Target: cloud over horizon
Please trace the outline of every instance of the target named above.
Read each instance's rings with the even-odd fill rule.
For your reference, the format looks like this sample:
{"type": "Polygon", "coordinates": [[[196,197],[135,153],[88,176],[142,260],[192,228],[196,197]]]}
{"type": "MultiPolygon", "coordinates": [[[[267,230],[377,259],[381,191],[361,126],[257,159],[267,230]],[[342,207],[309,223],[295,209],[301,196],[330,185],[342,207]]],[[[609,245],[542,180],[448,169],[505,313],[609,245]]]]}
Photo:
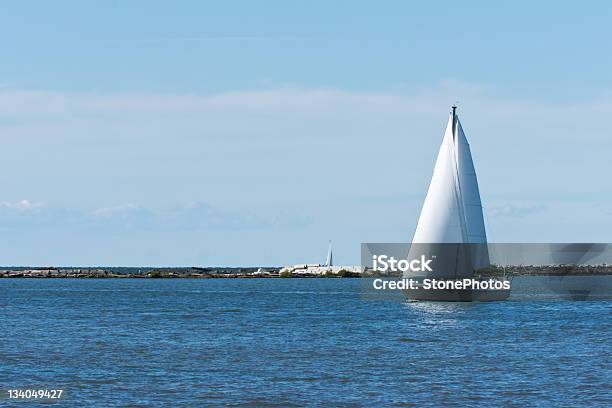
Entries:
{"type": "MultiPolygon", "coordinates": [[[[320,240],[335,239],[340,253],[354,259],[360,241],[406,241],[411,237],[431,174],[450,105],[459,99],[461,119],[472,148],[484,206],[493,209],[488,227],[500,231],[496,239],[514,241],[563,239],[606,240],[596,214],[609,212],[612,193],[602,188],[610,171],[607,120],[612,108],[606,89],[594,97],[566,102],[506,94],[494,86],[448,80],[428,87],[371,91],[344,90],[339,88],[283,86],[271,89],[211,93],[71,92],[0,89],[0,138],[6,158],[0,164],[0,183],[3,187],[0,208],[0,228],[18,230],[34,240],[37,229],[63,231],[67,234],[87,229],[111,249],[117,234],[145,249],[152,245],[170,245],[165,262],[171,263],[173,253],[185,253],[185,259],[199,256],[187,252],[197,232],[202,244],[221,248],[206,257],[206,263],[236,258],[230,248],[238,240],[245,240],[240,259],[282,258],[270,263],[295,262],[318,255],[320,240]],[[168,231],[182,231],[185,237],[153,243],[152,232],[168,235],[168,231]],[[575,223],[563,229],[566,216],[563,204],[571,200],[575,223]],[[595,193],[600,207],[593,211],[595,193]]],[[[146,263],[141,253],[115,255],[124,263],[146,263]]],[[[17,260],[35,256],[24,245],[7,254],[17,260]]],[[[69,259],[71,250],[56,250],[57,259],[69,259]]]]}
{"type": "Polygon", "coordinates": [[[203,202],[190,202],[169,208],[153,209],[140,206],[130,203],[108,207],[97,208],[90,211],[67,207],[53,207],[41,202],[33,203],[26,199],[16,202],[0,201],[0,230],[11,231],[28,229],[57,228],[80,230],[106,230],[123,231],[128,230],[155,231],[214,231],[225,230],[238,231],[268,228],[307,225],[312,221],[307,218],[288,214],[278,214],[274,216],[264,217],[242,212],[219,209],[203,202]]]}

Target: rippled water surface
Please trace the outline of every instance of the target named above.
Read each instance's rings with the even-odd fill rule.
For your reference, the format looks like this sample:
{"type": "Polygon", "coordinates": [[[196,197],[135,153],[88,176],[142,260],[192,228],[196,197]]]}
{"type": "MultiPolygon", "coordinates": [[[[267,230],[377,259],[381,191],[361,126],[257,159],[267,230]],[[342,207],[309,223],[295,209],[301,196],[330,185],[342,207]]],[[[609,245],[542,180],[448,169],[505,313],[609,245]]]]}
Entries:
{"type": "MultiPolygon", "coordinates": [[[[2,279],[0,283],[0,388],[60,388],[65,390],[64,404],[72,406],[247,406],[252,407],[331,406],[503,406],[612,406],[612,325],[610,300],[588,301],[541,300],[492,303],[408,303],[362,299],[360,279],[268,279],[134,280],[2,279]]],[[[0,404],[8,402],[3,394],[0,404]]]]}

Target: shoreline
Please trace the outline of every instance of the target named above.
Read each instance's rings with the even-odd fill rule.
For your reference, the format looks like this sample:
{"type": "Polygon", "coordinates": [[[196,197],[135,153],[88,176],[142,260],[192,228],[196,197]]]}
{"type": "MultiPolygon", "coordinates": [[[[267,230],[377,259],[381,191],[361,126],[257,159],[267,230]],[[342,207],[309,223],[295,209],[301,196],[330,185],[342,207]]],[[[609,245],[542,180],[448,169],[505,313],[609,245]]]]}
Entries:
{"type": "MultiPolygon", "coordinates": [[[[337,278],[378,277],[373,275],[351,272],[341,270],[334,273],[319,274],[294,272],[289,274],[281,273],[282,268],[278,267],[174,267],[161,268],[145,267],[140,268],[122,267],[63,268],[49,267],[5,267],[0,269],[0,279],[31,278],[63,279],[67,278],[90,279],[124,279],[128,278],[145,279],[172,279],[193,278],[208,279],[212,278],[233,279],[276,278],[337,278]]],[[[612,276],[612,265],[589,265],[585,266],[565,265],[547,266],[508,266],[502,269],[507,277],[520,276],[612,276]]],[[[499,276],[500,269],[496,269],[496,273],[490,276],[499,276]]],[[[489,276],[488,273],[481,276],[489,276]]]]}

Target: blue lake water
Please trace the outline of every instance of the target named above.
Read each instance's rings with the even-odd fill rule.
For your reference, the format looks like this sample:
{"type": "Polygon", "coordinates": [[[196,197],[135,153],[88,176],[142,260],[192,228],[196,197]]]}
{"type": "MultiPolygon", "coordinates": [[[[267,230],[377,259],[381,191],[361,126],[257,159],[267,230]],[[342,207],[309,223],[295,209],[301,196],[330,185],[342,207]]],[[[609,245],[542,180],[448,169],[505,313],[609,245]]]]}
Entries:
{"type": "MultiPolygon", "coordinates": [[[[586,301],[540,300],[491,303],[409,303],[363,299],[360,279],[265,279],[135,280],[1,279],[0,284],[0,388],[64,388],[66,406],[234,406],[255,407],[328,406],[544,406],[612,406],[612,329],[611,300],[586,301]]],[[[9,402],[3,394],[0,405],[9,402]]]]}

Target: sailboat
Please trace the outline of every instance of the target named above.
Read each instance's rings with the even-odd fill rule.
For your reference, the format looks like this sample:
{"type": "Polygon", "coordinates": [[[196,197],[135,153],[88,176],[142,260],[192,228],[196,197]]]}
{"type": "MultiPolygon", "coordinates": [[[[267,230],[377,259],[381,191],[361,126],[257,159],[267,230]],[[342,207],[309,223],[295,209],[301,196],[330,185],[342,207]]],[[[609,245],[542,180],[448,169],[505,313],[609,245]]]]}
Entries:
{"type": "Polygon", "coordinates": [[[326,261],[324,266],[331,267],[333,266],[333,261],[332,246],[332,242],[330,239],[329,243],[327,256],[326,261]]]}
{"type": "MultiPolygon", "coordinates": [[[[456,106],[452,106],[444,136],[437,158],[429,188],[420,215],[410,249],[409,260],[425,255],[435,261],[433,270],[425,273],[407,272],[403,276],[420,281],[426,279],[451,280],[481,278],[481,273],[490,267],[486,232],[478,183],[469,145],[456,111],[456,106]]],[[[439,290],[420,287],[404,291],[407,299],[424,300],[457,301],[490,300],[503,300],[509,296],[509,290],[457,289],[439,290]]]]}

